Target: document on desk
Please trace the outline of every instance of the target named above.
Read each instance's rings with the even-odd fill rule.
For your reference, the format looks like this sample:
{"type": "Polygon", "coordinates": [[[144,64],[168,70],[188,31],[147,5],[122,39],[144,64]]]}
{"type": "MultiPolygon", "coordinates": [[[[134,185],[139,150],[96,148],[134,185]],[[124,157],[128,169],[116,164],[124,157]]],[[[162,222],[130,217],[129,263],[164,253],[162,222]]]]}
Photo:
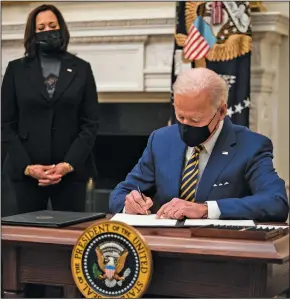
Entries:
{"type": "Polygon", "coordinates": [[[186,219],[184,225],[185,227],[192,226],[204,226],[208,225],[221,226],[237,226],[248,227],[255,226],[255,224],[253,220],[229,220],[209,219],[186,219]]]}
{"type": "Polygon", "coordinates": [[[134,215],[123,213],[119,213],[114,215],[111,219],[111,220],[115,221],[119,221],[123,222],[132,226],[147,227],[175,227],[177,222],[177,220],[171,219],[157,219],[155,214],[143,215],[134,215]]]}
{"type": "MultiPolygon", "coordinates": [[[[119,221],[123,222],[132,226],[147,227],[173,227],[177,226],[177,220],[173,219],[157,219],[155,214],[145,215],[134,215],[122,213],[118,213],[113,216],[111,220],[119,221]]],[[[246,227],[251,226],[255,226],[254,220],[229,220],[207,219],[186,219],[181,225],[179,222],[179,226],[184,227],[200,226],[213,225],[226,226],[224,225],[231,226],[244,226],[246,227]]]]}

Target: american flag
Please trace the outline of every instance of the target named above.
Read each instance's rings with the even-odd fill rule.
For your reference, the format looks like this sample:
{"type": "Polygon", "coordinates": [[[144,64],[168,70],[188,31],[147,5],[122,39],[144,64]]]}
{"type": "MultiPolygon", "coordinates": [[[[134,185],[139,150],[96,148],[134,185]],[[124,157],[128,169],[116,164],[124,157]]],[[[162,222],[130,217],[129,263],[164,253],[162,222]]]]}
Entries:
{"type": "Polygon", "coordinates": [[[210,49],[209,45],[205,39],[194,25],[192,25],[184,46],[184,57],[192,61],[194,60],[198,60],[206,56],[210,49]]]}
{"type": "Polygon", "coordinates": [[[184,57],[192,61],[201,59],[205,57],[209,51],[212,46],[216,43],[216,38],[213,33],[209,25],[204,21],[202,17],[197,17],[193,23],[191,27],[184,45],[184,57]]]}

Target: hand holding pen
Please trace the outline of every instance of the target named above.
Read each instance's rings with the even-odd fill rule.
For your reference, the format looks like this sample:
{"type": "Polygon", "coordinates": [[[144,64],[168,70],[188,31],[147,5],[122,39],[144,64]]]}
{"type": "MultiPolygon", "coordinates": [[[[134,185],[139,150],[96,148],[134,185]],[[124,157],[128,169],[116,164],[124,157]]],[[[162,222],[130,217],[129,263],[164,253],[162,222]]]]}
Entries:
{"type": "MultiPolygon", "coordinates": [[[[138,190],[139,193],[143,200],[144,200],[144,201],[146,205],[146,200],[144,196],[141,191],[139,186],[137,186],[138,190]]],[[[147,209],[146,211],[146,215],[149,215],[149,213],[147,209]]]]}
{"type": "Polygon", "coordinates": [[[139,186],[136,186],[137,189],[132,191],[126,196],[125,203],[125,211],[123,212],[130,214],[140,214],[144,215],[146,214],[150,214],[149,208],[151,208],[153,204],[153,202],[151,198],[144,195],[141,191],[139,186]]]}

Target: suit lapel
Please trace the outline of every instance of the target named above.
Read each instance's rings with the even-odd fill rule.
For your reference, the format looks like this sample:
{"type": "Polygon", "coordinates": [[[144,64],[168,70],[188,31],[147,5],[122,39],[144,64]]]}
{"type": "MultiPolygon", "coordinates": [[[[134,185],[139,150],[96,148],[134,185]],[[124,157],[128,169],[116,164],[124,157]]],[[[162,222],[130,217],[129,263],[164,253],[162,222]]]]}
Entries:
{"type": "Polygon", "coordinates": [[[75,76],[77,69],[76,71],[75,63],[72,57],[67,54],[62,58],[61,65],[61,67],[59,77],[57,82],[56,85],[55,91],[52,98],[52,103],[55,103],[60,97],[70,84],[75,76]]]}
{"type": "Polygon", "coordinates": [[[236,137],[231,121],[226,116],[224,123],[223,128],[219,136],[212,152],[209,159],[197,189],[196,200],[199,201],[206,201],[210,192],[218,177],[222,171],[228,164],[234,156],[236,150],[233,146],[236,142],[236,137]]]}
{"type": "Polygon", "coordinates": [[[26,60],[25,67],[27,68],[28,72],[28,77],[33,86],[35,90],[40,92],[39,93],[43,96],[39,99],[48,104],[49,101],[51,101],[48,94],[44,81],[39,60],[40,59],[36,58],[35,59],[27,61],[26,60]]]}
{"type": "Polygon", "coordinates": [[[184,142],[180,138],[177,125],[174,126],[176,126],[176,130],[173,137],[170,149],[168,152],[169,156],[168,161],[168,175],[171,177],[170,181],[172,184],[170,188],[169,186],[169,195],[172,197],[177,197],[179,196],[179,192],[182,174],[183,168],[186,149],[186,146],[184,142]]]}

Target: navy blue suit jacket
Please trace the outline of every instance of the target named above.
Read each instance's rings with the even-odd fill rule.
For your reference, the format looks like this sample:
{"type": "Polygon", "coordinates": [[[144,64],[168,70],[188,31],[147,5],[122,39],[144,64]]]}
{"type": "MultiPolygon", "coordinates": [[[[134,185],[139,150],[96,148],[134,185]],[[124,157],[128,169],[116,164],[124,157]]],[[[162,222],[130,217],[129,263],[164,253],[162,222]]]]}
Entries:
{"type": "MultiPolygon", "coordinates": [[[[196,195],[196,201],[201,203],[210,200],[216,200],[221,212],[220,219],[251,219],[259,221],[272,221],[283,222],[287,219],[289,208],[284,181],[279,178],[273,167],[273,148],[271,140],[242,126],[233,125],[227,116],[221,131],[199,183],[196,195]],[[230,184],[218,186],[227,182],[230,184]],[[227,156],[222,152],[228,152],[227,156]]],[[[142,156],[136,165],[123,182],[119,183],[110,195],[109,205],[112,213],[122,212],[126,195],[139,186],[143,192],[161,205],[180,195],[179,191],[185,156],[186,146],[180,137],[177,124],[154,131],[150,136],[147,145],[142,156]]]]}

